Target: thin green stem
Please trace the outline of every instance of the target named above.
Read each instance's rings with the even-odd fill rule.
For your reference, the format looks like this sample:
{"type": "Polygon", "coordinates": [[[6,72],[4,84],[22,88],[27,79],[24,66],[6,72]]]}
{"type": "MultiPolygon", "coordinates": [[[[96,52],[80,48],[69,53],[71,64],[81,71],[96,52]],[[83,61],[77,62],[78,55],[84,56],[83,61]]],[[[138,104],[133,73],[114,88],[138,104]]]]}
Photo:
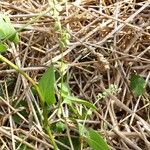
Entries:
{"type": "Polygon", "coordinates": [[[49,139],[50,139],[53,146],[54,150],[58,150],[58,148],[56,144],[53,136],[50,129],[49,124],[48,117],[48,113],[47,108],[48,110],[47,105],[43,105],[43,114],[44,118],[43,125],[44,123],[44,128],[46,131],[49,137],[49,139]]]}
{"type": "Polygon", "coordinates": [[[0,61],[4,62],[10,66],[14,69],[19,73],[22,75],[33,85],[37,92],[41,101],[42,109],[43,109],[44,123],[44,127],[47,133],[48,134],[52,144],[54,148],[54,150],[58,150],[57,146],[54,140],[54,137],[52,136],[48,121],[48,116],[46,106],[44,106],[44,100],[42,94],[38,85],[30,76],[23,71],[17,66],[10,61],[6,58],[0,54],[0,61]]]}
{"type": "Polygon", "coordinates": [[[54,140],[54,138],[49,127],[50,126],[46,126],[46,130],[48,134],[50,139],[51,139],[51,142],[53,146],[54,150],[58,150],[58,148],[54,140]]]}
{"type": "Polygon", "coordinates": [[[6,58],[0,54],[0,60],[4,62],[10,66],[14,69],[19,73],[25,77],[34,87],[38,93],[39,97],[40,97],[41,103],[44,103],[44,100],[40,91],[39,87],[35,81],[30,77],[29,76],[28,74],[27,74],[23,71],[17,66],[10,61],[6,58]]]}
{"type": "Polygon", "coordinates": [[[4,62],[13,68],[18,72],[21,74],[28,80],[33,84],[31,85],[35,85],[36,84],[34,80],[31,78],[23,71],[17,66],[10,61],[6,58],[0,54],[0,60],[4,62]]]}

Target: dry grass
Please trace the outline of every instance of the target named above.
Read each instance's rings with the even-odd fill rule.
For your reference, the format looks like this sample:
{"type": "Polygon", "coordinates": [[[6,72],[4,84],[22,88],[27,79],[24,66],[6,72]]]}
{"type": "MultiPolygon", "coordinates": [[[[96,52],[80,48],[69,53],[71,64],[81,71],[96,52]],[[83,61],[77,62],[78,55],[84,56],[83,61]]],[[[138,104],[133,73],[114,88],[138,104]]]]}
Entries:
{"type": "MultiPolygon", "coordinates": [[[[68,29],[71,36],[70,44],[62,53],[59,47],[58,40],[59,34],[54,31],[54,20],[49,14],[45,15],[34,23],[26,27],[19,33],[21,41],[18,46],[10,44],[9,52],[5,56],[29,74],[33,79],[38,80],[43,72],[51,62],[55,62],[62,59],[69,65],[68,73],[68,82],[74,94],[78,97],[86,99],[94,103],[96,100],[96,95],[101,92],[111,84],[116,84],[121,90],[120,94],[111,95],[107,98],[100,101],[96,105],[98,109],[86,122],[86,126],[92,127],[103,134],[112,150],[125,150],[129,149],[140,150],[150,150],[150,121],[149,117],[150,111],[149,105],[150,97],[150,21],[150,0],[126,0],[122,1],[108,0],[81,0],[83,1],[68,2],[67,5],[63,5],[63,9],[61,13],[61,19],[62,25],[68,29]],[[144,77],[147,82],[147,94],[138,98],[133,95],[129,86],[129,79],[134,72],[144,77]]],[[[0,67],[0,93],[4,95],[0,99],[0,150],[18,149],[15,141],[18,141],[33,149],[38,149],[42,150],[51,149],[47,135],[43,132],[42,127],[36,112],[40,110],[37,97],[34,96],[26,80],[5,64],[1,62],[0,67]],[[25,99],[27,106],[23,106],[16,110],[14,103],[25,99]],[[11,117],[16,114],[22,117],[22,122],[18,125],[11,117]],[[27,115],[25,118],[21,113],[22,109],[26,110],[27,115]]],[[[1,12],[8,12],[14,26],[18,29],[27,23],[34,17],[38,16],[40,12],[45,11],[48,7],[47,0],[40,1],[40,0],[6,0],[0,2],[0,6],[1,12]]],[[[60,120],[54,112],[52,122],[60,120]]],[[[74,131],[76,128],[71,121],[72,128],[69,130],[74,131]]],[[[72,149],[63,143],[60,143],[67,149],[72,149]]],[[[65,135],[57,135],[55,136],[67,136],[65,135]]],[[[60,142],[56,140],[56,143],[60,142]]],[[[81,122],[82,120],[77,120],[81,122]]]]}

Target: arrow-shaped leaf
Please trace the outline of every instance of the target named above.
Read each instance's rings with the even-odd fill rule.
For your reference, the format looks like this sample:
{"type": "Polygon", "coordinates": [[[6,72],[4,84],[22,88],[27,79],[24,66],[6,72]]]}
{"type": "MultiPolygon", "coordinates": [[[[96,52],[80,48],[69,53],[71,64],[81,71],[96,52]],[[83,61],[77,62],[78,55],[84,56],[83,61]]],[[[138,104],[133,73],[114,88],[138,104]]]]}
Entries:
{"type": "Polygon", "coordinates": [[[55,83],[55,78],[54,67],[52,64],[49,69],[44,73],[39,82],[39,87],[43,98],[45,102],[49,105],[51,105],[55,103],[56,102],[55,95],[54,85],[55,83]]]}

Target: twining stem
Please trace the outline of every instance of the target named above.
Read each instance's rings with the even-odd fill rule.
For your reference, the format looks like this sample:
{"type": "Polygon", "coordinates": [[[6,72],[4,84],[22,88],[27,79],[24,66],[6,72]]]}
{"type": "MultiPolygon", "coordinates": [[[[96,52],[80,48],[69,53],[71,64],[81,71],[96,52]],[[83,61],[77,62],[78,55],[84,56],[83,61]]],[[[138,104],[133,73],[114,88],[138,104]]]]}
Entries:
{"type": "Polygon", "coordinates": [[[48,119],[47,115],[48,116],[47,112],[48,113],[46,108],[48,107],[44,105],[44,100],[42,94],[38,85],[30,76],[23,71],[17,66],[10,61],[6,58],[0,54],[0,61],[4,62],[10,66],[14,69],[19,73],[22,75],[33,85],[37,92],[41,101],[42,109],[43,109],[44,123],[44,127],[47,132],[47,134],[48,134],[54,149],[54,150],[58,150],[56,143],[55,143],[53,135],[52,136],[51,131],[49,125],[48,119]]]}
{"type": "Polygon", "coordinates": [[[54,150],[58,150],[58,148],[54,140],[54,138],[52,134],[49,126],[48,115],[47,107],[48,106],[44,105],[43,114],[44,118],[43,125],[44,123],[44,128],[47,132],[53,146],[53,148],[54,150]]]}
{"type": "Polygon", "coordinates": [[[27,74],[23,71],[17,66],[10,61],[6,58],[0,54],[0,60],[4,62],[10,66],[14,69],[19,73],[25,77],[34,87],[38,93],[39,97],[40,97],[41,103],[44,103],[44,100],[40,91],[38,84],[30,77],[29,76],[28,74],[27,74]]]}

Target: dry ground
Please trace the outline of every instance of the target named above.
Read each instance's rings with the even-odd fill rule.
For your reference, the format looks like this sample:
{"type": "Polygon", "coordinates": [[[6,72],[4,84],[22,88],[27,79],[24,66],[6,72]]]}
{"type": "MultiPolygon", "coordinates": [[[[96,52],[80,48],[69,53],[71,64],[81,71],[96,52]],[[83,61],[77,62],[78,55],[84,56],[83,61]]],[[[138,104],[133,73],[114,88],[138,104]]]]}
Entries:
{"type": "MultiPolygon", "coordinates": [[[[17,47],[11,42],[9,52],[4,55],[6,57],[25,71],[35,80],[38,80],[44,71],[52,62],[56,62],[61,60],[63,55],[63,61],[69,65],[67,72],[67,80],[71,88],[71,93],[80,98],[83,98],[93,103],[97,100],[96,95],[106,89],[113,83],[122,89],[118,94],[110,94],[110,96],[100,101],[96,104],[97,110],[86,122],[86,126],[94,128],[101,133],[106,140],[112,150],[150,150],[150,118],[149,120],[150,110],[150,57],[150,0],[136,0],[86,0],[76,2],[70,1],[63,5],[63,9],[60,14],[62,26],[67,28],[71,37],[69,45],[65,48],[63,52],[60,50],[58,41],[59,35],[54,29],[54,20],[48,13],[28,26],[25,27],[19,34],[21,40],[17,47]],[[147,83],[146,91],[144,95],[136,98],[131,91],[129,85],[130,78],[132,73],[137,73],[145,79],[147,83]]],[[[36,112],[40,107],[37,96],[34,96],[28,85],[28,82],[14,70],[10,68],[5,64],[1,62],[0,67],[0,150],[18,149],[18,141],[23,143],[32,149],[37,149],[41,150],[52,149],[46,134],[43,131],[36,112]],[[14,121],[13,115],[22,115],[22,119],[20,122],[14,121]],[[13,104],[23,100],[25,104],[18,108],[13,104]],[[21,114],[24,109],[26,114],[21,114]]],[[[20,28],[49,7],[46,0],[6,0],[0,2],[0,6],[1,12],[7,12],[10,16],[12,22],[16,29],[20,28]]],[[[74,122],[66,122],[71,125],[71,137],[76,130],[74,122]]],[[[56,142],[62,144],[65,149],[72,149],[64,143],[57,140],[56,142]]],[[[56,122],[59,120],[55,113],[52,117],[52,122],[56,122]]],[[[64,134],[55,134],[56,138],[60,136],[66,136],[65,132],[64,134]]],[[[76,118],[78,121],[82,122],[82,119],[76,118]]]]}

